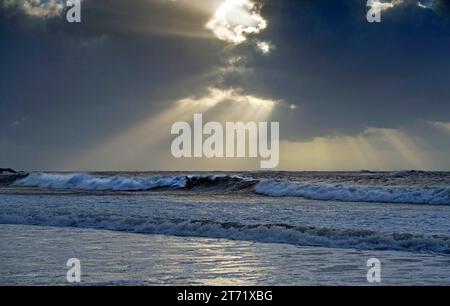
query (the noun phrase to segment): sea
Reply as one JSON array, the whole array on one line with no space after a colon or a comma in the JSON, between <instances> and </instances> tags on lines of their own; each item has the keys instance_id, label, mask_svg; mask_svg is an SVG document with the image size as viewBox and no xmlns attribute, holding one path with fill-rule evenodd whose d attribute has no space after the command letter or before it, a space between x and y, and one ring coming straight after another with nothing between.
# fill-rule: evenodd
<instances>
[{"instance_id":1,"label":"sea","mask_svg":"<svg viewBox=\"0 0 450 306\"><path fill-rule=\"evenodd\" d=\"M80 285L354 285L361 286L392 285L450 285L450 173L415 171L382 172L361 171L357 172L79 172L34 172L8 185L0 186L0 285L75 285L67 279L67 261L72 258L79 260L81 270ZM374 283L371 263L375 258L380 278Z\"/></svg>"}]
</instances>

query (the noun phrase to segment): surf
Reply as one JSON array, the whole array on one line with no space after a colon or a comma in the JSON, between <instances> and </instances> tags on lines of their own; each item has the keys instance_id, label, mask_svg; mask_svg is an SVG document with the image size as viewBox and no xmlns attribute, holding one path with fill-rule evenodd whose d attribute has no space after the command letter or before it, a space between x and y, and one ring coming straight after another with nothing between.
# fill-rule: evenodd
<instances>
[{"instance_id":1,"label":"surf","mask_svg":"<svg viewBox=\"0 0 450 306\"><path fill-rule=\"evenodd\" d=\"M290 180L288 176L267 174L263 175L255 173L256 178L249 175L220 174L178 175L121 175L78 173L47 173L37 172L18 178L9 185L16 187L29 187L54 190L77 190L89 192L100 191L125 191L129 192L146 191L152 191L162 189L169 189L183 191L207 192L215 194L223 194L239 191L254 195L272 197L299 197L311 200L345 202L363 202L378 203L450 205L450 188L448 184L448 174L432 174L412 173L399 175L398 173L375 174L371 177L365 173L357 175L335 174L318 178L306 175ZM418 180L418 176L429 175L424 178L420 185L410 183Z\"/></svg>"}]
</instances>

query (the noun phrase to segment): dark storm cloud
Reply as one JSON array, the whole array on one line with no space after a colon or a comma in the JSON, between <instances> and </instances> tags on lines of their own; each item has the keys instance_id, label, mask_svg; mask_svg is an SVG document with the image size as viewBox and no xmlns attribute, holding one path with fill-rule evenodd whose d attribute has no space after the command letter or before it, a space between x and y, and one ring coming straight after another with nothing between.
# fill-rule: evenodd
<instances>
[{"instance_id":1,"label":"dark storm cloud","mask_svg":"<svg viewBox=\"0 0 450 306\"><path fill-rule=\"evenodd\" d=\"M272 40L278 49L269 57L252 56L254 73L247 77L247 87L251 91L258 91L265 95L282 99L298 106L297 115L288 119L280 114L279 118L284 124L285 137L292 139L307 137L324 136L336 133L356 134L371 126L395 128L409 122L418 120L435 121L450 121L450 91L447 84L450 77L450 23L430 11L417 6L386 11L380 24L367 23L365 1L332 1L317 0L313 1L268 1L263 12L270 22L269 29L259 38Z\"/></svg>"},{"instance_id":2,"label":"dark storm cloud","mask_svg":"<svg viewBox=\"0 0 450 306\"><path fill-rule=\"evenodd\" d=\"M433 3L433 7L435 11L439 14L441 14L447 17L450 17L450 1L448 0L434 0Z\"/></svg>"},{"instance_id":3,"label":"dark storm cloud","mask_svg":"<svg viewBox=\"0 0 450 306\"><path fill-rule=\"evenodd\" d=\"M202 90L209 82L205 77L217 61L216 56L223 46L214 39L204 39L204 14L196 13L187 9L183 11L170 1L150 1L138 0L129 5L130 1L108 0L85 0L82 5L82 24L68 24L62 16L43 18L27 15L20 11L0 10L0 140L8 145L12 153L7 156L13 157L15 147L33 160L33 147L66 152L91 145L153 115L174 101L197 90ZM20 126L12 124L22 119ZM46 154L50 159L56 154Z\"/></svg>"},{"instance_id":4,"label":"dark storm cloud","mask_svg":"<svg viewBox=\"0 0 450 306\"><path fill-rule=\"evenodd\" d=\"M209 17L207 13L195 10L186 5L186 1L152 0L135 0L131 1L115 0L85 0L81 1L82 23L75 26L66 22L65 15L68 8L64 5L65 1L59 0L52 0L52 6L34 6L36 13L40 7L41 14L33 14L30 9L24 9L27 0L0 0L0 7L4 8L3 16L13 19L26 19L30 22L40 17L46 24L49 31L76 35L94 36L101 35L123 36L136 35L167 35L203 37L209 37L213 36L203 27ZM63 6L62 10L55 9L56 5ZM194 0L194 2L201 2L201 0Z\"/></svg>"},{"instance_id":5,"label":"dark storm cloud","mask_svg":"<svg viewBox=\"0 0 450 306\"><path fill-rule=\"evenodd\" d=\"M403 1L396 6L399 8L409 7L413 6L415 7L419 6L423 9L430 9L432 10L440 16L443 17L450 17L450 1L448 0L401 0Z\"/></svg>"},{"instance_id":6,"label":"dark storm cloud","mask_svg":"<svg viewBox=\"0 0 450 306\"><path fill-rule=\"evenodd\" d=\"M432 10L408 4L384 12L381 24L369 24L366 19L367 8L365 0L332 1L327 0L265 1L262 14L268 21L268 28L242 45L233 47L217 39L204 25L211 16L211 9L197 9L210 1L194 0L186 2L158 0L83 0L82 5L82 24L66 23L64 14L42 18L27 14L18 6L0 9L0 144L9 151L0 156L9 161L27 161L26 167L33 168L33 156L39 157L39 167L44 168L60 155L73 154L156 114L180 98L200 95L208 86L239 87L249 94L297 105L297 109L286 115L285 109L277 109L271 119L281 121L283 139L298 140L337 134L357 135L369 127L396 128L412 122L450 122L450 46L449 1L434 0ZM255 52L254 40L269 41L276 47L268 56ZM242 62L228 65L231 57L242 57Z\"/></svg>"},{"instance_id":7,"label":"dark storm cloud","mask_svg":"<svg viewBox=\"0 0 450 306\"><path fill-rule=\"evenodd\" d=\"M84 24L78 29L69 25L71 24L63 23L63 27L54 25L54 29L71 32L77 30L86 35L147 35L151 34L160 35L169 35L182 36L198 38L203 36L207 37L209 33L204 28L204 24L209 16L201 14L197 11L188 9L175 1L155 0L151 1L141 0L130 1L112 0L87 0L82 4Z\"/></svg>"}]
</instances>

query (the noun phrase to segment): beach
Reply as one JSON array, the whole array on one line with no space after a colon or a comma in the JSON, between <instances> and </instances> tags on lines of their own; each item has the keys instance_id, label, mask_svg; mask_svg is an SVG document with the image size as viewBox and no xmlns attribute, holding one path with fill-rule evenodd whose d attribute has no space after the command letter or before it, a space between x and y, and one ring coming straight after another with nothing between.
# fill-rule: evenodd
<instances>
[{"instance_id":1,"label":"beach","mask_svg":"<svg viewBox=\"0 0 450 306\"><path fill-rule=\"evenodd\" d=\"M448 285L450 281L450 258L445 256L386 251L369 252L356 250L297 246L285 244L271 244L208 238L148 235L85 229L14 225L0 225L1 241L0 255L3 261L0 267L0 285L71 285L66 280L66 260L75 256L80 260L82 271L80 285L216 285L240 286L255 285L357 285L368 285L366 278L366 260L374 256L380 258L383 264L382 277L384 285Z\"/></svg>"}]
</instances>

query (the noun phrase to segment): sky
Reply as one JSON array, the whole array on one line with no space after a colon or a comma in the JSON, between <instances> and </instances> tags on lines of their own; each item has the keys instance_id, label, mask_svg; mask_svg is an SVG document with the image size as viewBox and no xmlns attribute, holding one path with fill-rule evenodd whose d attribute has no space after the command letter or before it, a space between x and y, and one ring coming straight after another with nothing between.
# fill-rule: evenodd
<instances>
[{"instance_id":1,"label":"sky","mask_svg":"<svg viewBox=\"0 0 450 306\"><path fill-rule=\"evenodd\" d=\"M366 16L368 9L366 0L114 0L81 0L81 23L67 23L65 0L0 0L0 166L26 170L62 170L66 171L109 170L125 171L162 170L259 170L259 159L174 159L170 153L172 124L178 121L192 121L194 113L203 113L207 121L257 121L280 122L280 162L278 170L308 170L326 171L349 170L450 170L450 0L410 0L374 1L381 9L381 23L368 23Z\"/></svg>"}]
</instances>

